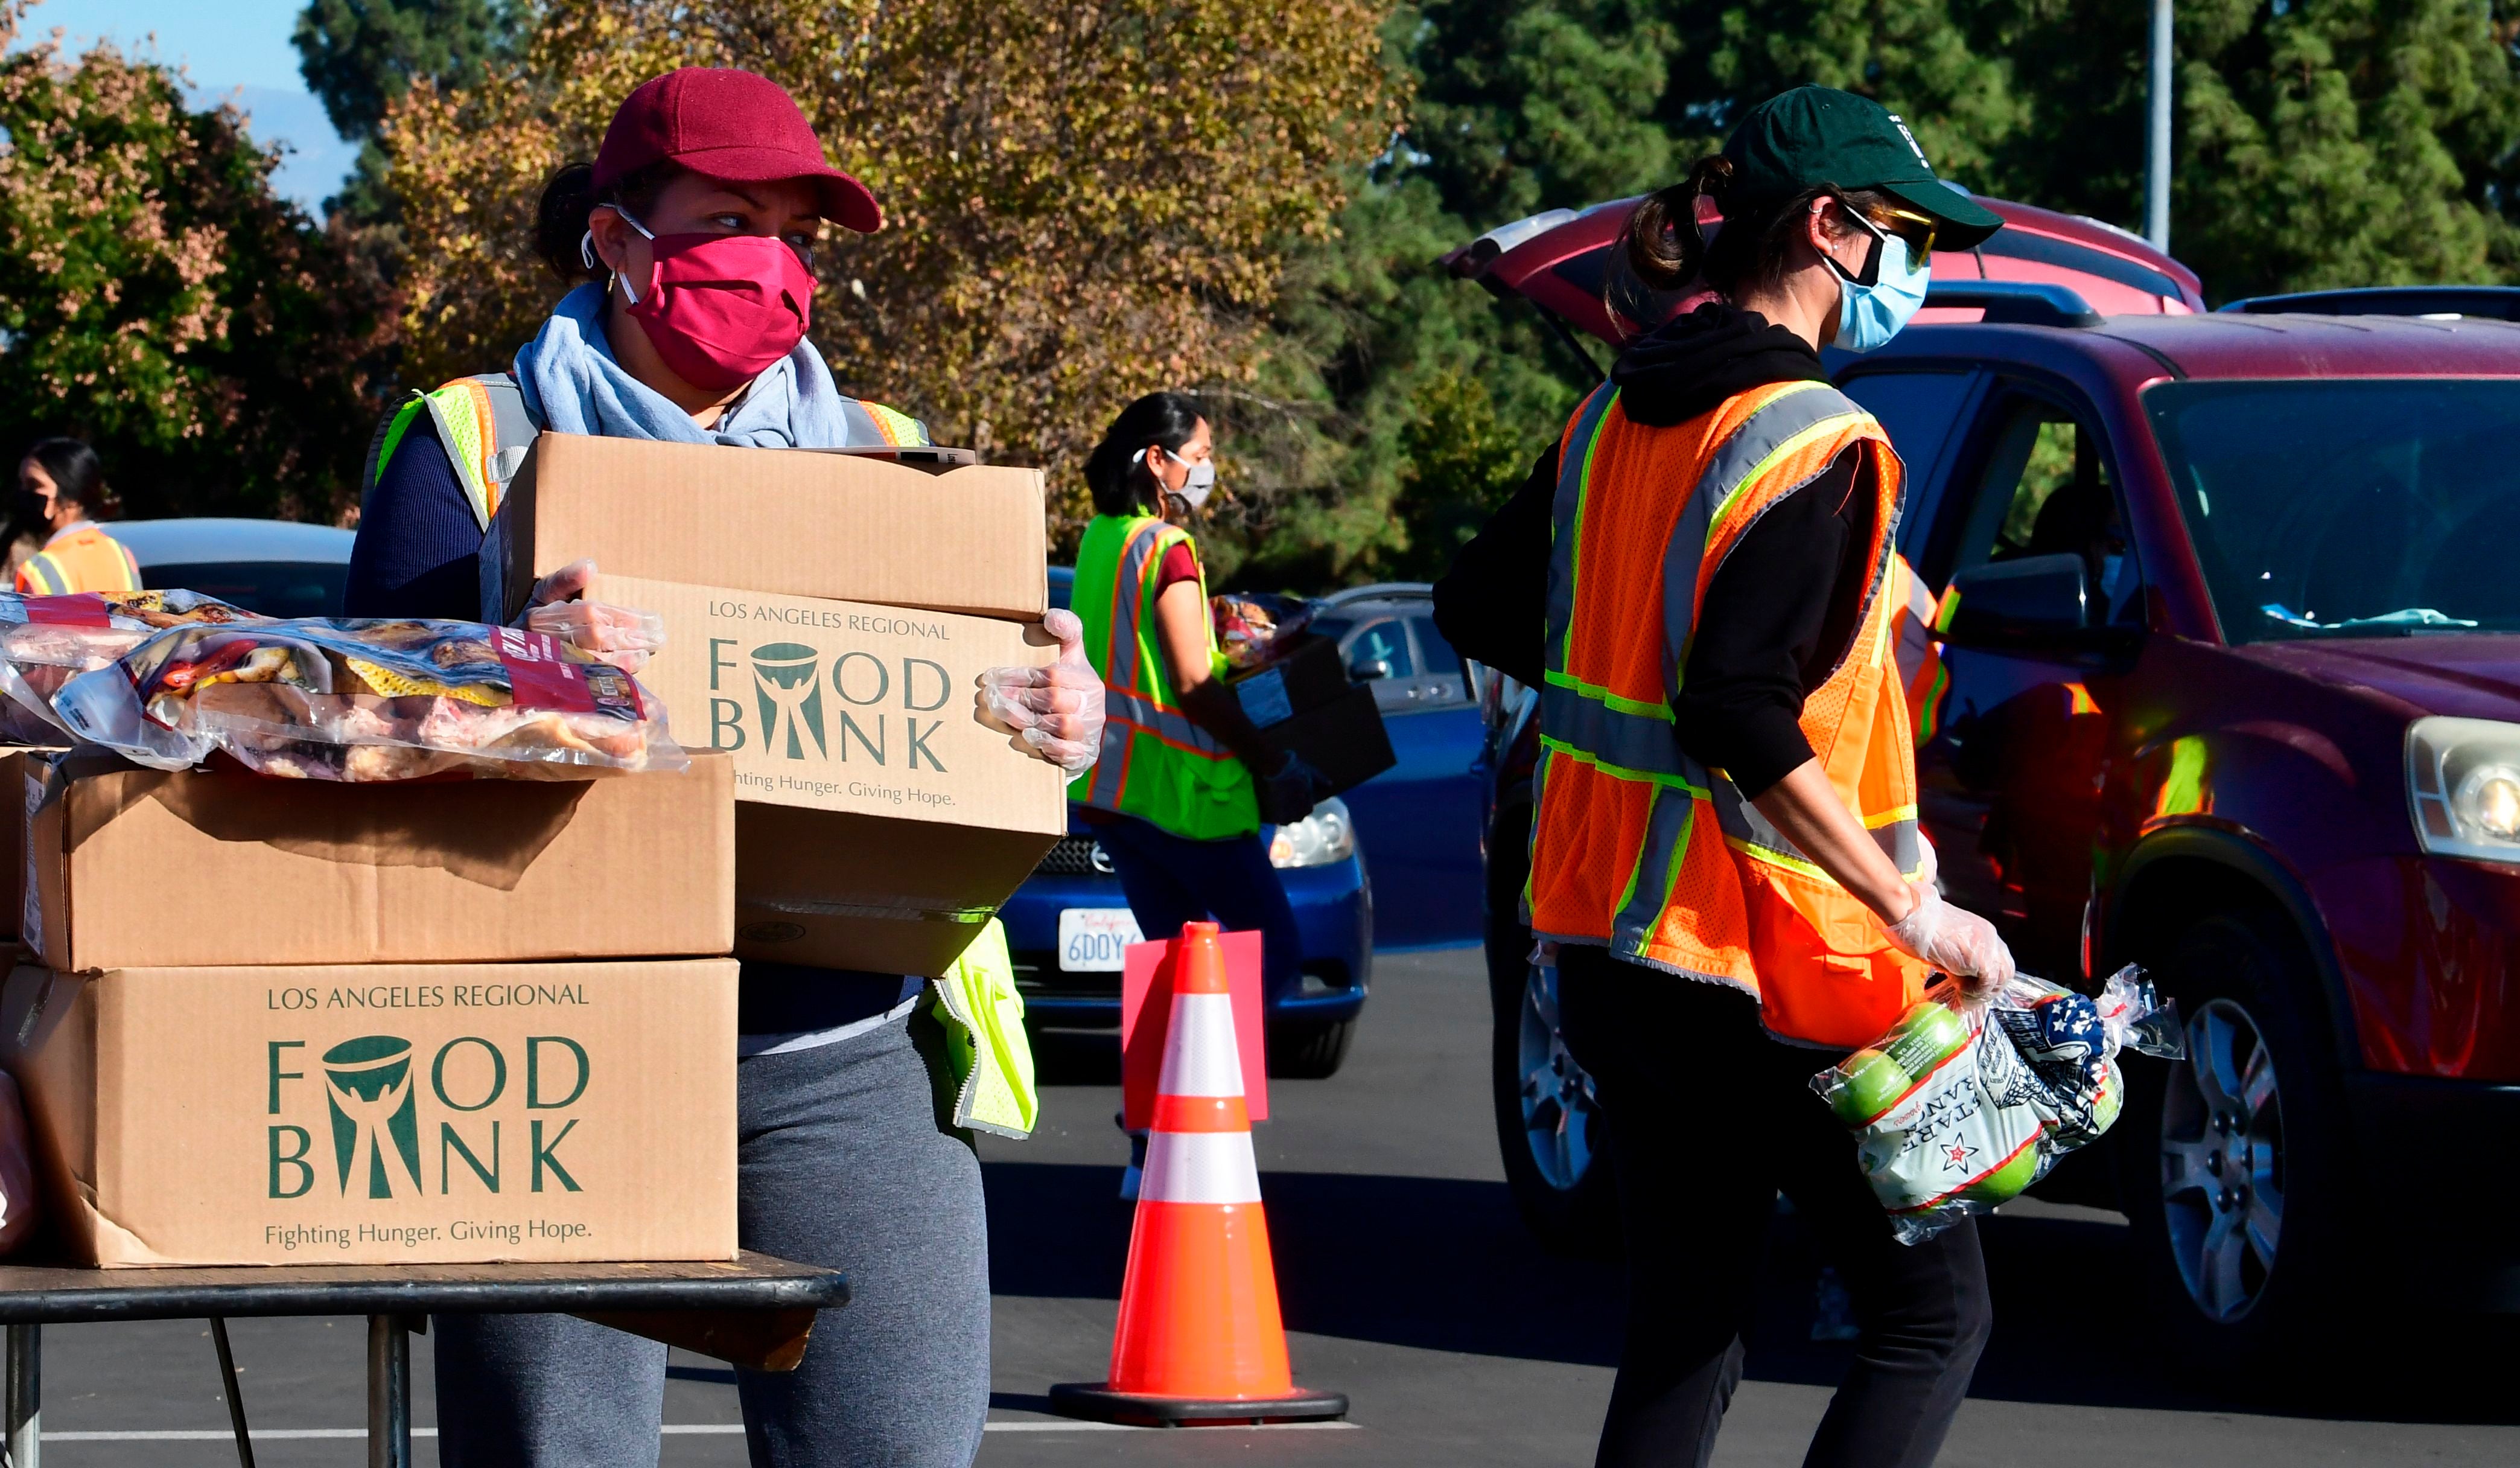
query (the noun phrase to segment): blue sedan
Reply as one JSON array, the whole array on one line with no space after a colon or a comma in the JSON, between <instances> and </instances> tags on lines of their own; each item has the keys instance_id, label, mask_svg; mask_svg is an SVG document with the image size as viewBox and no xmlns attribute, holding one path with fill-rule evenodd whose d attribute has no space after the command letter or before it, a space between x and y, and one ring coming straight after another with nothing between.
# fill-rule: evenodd
<instances>
[{"instance_id":1,"label":"blue sedan","mask_svg":"<svg viewBox=\"0 0 2520 1468\"><path fill-rule=\"evenodd\" d=\"M1394 767L1345 794L1361 838L1372 853L1375 886L1374 943L1381 949L1476 943L1483 936L1483 830L1486 792L1475 769L1485 733L1479 707L1481 668L1458 657L1433 623L1431 588L1424 583L1385 583L1349 589L1327 598L1311 626L1338 642L1351 677L1372 688L1397 761Z\"/></svg>"},{"instance_id":2,"label":"blue sedan","mask_svg":"<svg viewBox=\"0 0 2520 1468\"><path fill-rule=\"evenodd\" d=\"M1269 1016L1269 1067L1274 1076L1316 1078L1332 1075L1345 1057L1369 986L1374 929L1372 896L1349 808L1336 799L1324 802L1304 821L1262 830L1303 937L1302 983L1274 1005ZM1038 1028L1109 1029L1118 1026L1121 951L1138 934L1117 879L1087 825L1071 819L1070 830L1001 910L1029 1019ZM1052 569L1052 603L1065 607L1073 575L1067 568Z\"/></svg>"}]
</instances>

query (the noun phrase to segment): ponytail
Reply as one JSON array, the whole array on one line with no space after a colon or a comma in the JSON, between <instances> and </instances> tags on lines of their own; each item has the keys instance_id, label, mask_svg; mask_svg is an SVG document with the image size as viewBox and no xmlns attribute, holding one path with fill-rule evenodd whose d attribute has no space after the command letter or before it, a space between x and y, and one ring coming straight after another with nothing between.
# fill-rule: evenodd
<instances>
[{"instance_id":1,"label":"ponytail","mask_svg":"<svg viewBox=\"0 0 2520 1468\"><path fill-rule=\"evenodd\" d=\"M1698 201L1711 200L1720 211L1733 172L1733 164L1719 154L1700 159L1684 181L1650 194L1632 214L1620 240L1630 269L1639 283L1650 292L1676 292L1697 278L1704 268L1707 247L1698 218Z\"/></svg>"},{"instance_id":2,"label":"ponytail","mask_svg":"<svg viewBox=\"0 0 2520 1468\"><path fill-rule=\"evenodd\" d=\"M1201 402L1186 393L1159 390L1133 401L1115 418L1085 463L1084 472L1096 510L1101 515L1123 516L1140 512L1153 502L1154 475L1146 461L1146 451L1154 448L1177 451L1190 441L1206 416Z\"/></svg>"},{"instance_id":3,"label":"ponytail","mask_svg":"<svg viewBox=\"0 0 2520 1468\"><path fill-rule=\"evenodd\" d=\"M1785 275L1803 218L1816 199L1834 198L1849 209L1874 210L1890 203L1879 190L1844 190L1822 182L1782 200L1745 202L1734 196L1735 165L1720 154L1700 159L1684 181L1648 195L1632 213L1621 237L1618 254L1632 283L1659 296L1698 285L1731 298L1746 286L1771 285ZM1639 320L1616 294L1604 293L1611 309ZM1712 237L1700 219L1700 201L1713 206Z\"/></svg>"}]
</instances>

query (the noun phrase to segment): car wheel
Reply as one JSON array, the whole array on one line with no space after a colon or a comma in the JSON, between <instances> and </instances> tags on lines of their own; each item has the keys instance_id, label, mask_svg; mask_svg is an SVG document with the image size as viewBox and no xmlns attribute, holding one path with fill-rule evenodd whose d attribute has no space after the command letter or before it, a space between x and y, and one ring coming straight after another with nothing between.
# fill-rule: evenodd
<instances>
[{"instance_id":1,"label":"car wheel","mask_svg":"<svg viewBox=\"0 0 2520 1468\"><path fill-rule=\"evenodd\" d=\"M2311 1343L2332 1339L2343 1303L2337 1262L2347 1256L2341 1087L2316 1006L2318 989L2297 945L2269 919L2226 915L2207 919L2181 935L2164 969L2163 986L2184 1011L2187 1055L2179 1061L2142 1063L2131 1070L2127 1131L2120 1143L2121 1185L2158 1306L2176 1347L2189 1361L2212 1370L2253 1373L2288 1363Z\"/></svg>"},{"instance_id":2,"label":"car wheel","mask_svg":"<svg viewBox=\"0 0 2520 1468\"><path fill-rule=\"evenodd\" d=\"M1277 1025L1268 1032L1267 1066L1272 1078L1316 1079L1329 1078L1340 1069L1352 1040L1357 1022L1352 1018L1334 1021L1308 1021Z\"/></svg>"},{"instance_id":3,"label":"car wheel","mask_svg":"<svg viewBox=\"0 0 2520 1468\"><path fill-rule=\"evenodd\" d=\"M1569 1053L1558 1031L1556 970L1530 962L1530 934L1517 919L1524 843L1511 827L1528 827L1528 808L1500 815L1498 839L1492 840L1488 950L1493 1017L1492 1088L1496 1124L1509 1191L1528 1228L1552 1252L1594 1257L1616 1256L1621 1241L1607 1125L1591 1078Z\"/></svg>"}]
</instances>

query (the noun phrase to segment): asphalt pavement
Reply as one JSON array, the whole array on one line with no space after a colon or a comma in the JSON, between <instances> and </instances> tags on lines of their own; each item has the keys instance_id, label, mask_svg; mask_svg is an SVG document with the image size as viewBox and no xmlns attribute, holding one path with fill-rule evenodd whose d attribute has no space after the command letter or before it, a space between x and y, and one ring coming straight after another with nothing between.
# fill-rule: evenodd
<instances>
[{"instance_id":1,"label":"asphalt pavement","mask_svg":"<svg viewBox=\"0 0 2520 1468\"><path fill-rule=\"evenodd\" d=\"M1046 1413L1050 1385L1103 1375L1131 1216L1113 1197L1123 1146L1109 1120L1117 1105L1116 1055L1107 1037L1047 1037L1043 1128L1025 1143L984 1141L996 1288L994 1398L981 1465L1238 1463L1425 1465L1589 1463L1622 1324L1616 1264L1554 1259L1534 1248L1513 1215L1497 1159L1486 1085L1487 1012L1476 950L1380 956L1364 1027L1344 1071L1328 1082L1279 1082L1257 1143L1297 1379L1351 1395L1351 1422L1335 1427L1155 1431L1084 1427ZM2312 1464L2508 1464L2520 1462L2520 1398L2508 1389L2511 1329L2409 1319L2337 1339L2353 1384L2271 1400L2171 1368L2148 1339L2138 1305L2102 1289L2057 1292L2059 1264L2123 1279L2128 1229L2117 1215L2021 1200L1986 1226L2000 1325L1941 1462L1953 1468L2195 1463L2291 1468ZM54 1468L234 1463L211 1345L199 1322L51 1328L45 1356L46 1461ZM262 1468L361 1462L361 1321L237 1321L235 1349ZM1815 1265L1785 1217L1766 1264L1762 1318L1714 1461L1723 1468L1796 1464L1850 1348L1810 1342ZM712 1362L677 1355L668 1389L664 1465L739 1465L744 1459L731 1377ZM426 1341L416 1343L417 1423L434 1421ZM420 1437L416 1459L434 1464L433 1441Z\"/></svg>"}]
</instances>

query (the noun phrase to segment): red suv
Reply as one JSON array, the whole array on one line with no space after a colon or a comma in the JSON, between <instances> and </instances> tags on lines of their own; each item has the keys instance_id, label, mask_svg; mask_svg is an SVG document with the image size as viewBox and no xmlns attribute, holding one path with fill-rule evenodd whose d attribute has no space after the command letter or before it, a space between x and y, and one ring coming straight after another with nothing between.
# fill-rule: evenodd
<instances>
[{"instance_id":1,"label":"red suv","mask_svg":"<svg viewBox=\"0 0 2520 1468\"><path fill-rule=\"evenodd\" d=\"M2520 544L2520 472L2497 468L2520 432L2520 292L2343 293L2244 302L2217 313L2098 314L2068 284L1937 280L1928 304L1983 308L1983 322L1916 326L1869 356L1831 355L1836 381L1884 423L1912 477L1898 544L1929 585L1958 591L1945 617L1944 674L1919 728L1920 809L1952 898L1999 919L2026 971L2074 980L2143 962L2187 1016L2191 1060L2141 1067L2112 1144L2057 1170L2050 1194L2122 1206L2176 1336L2223 1363L2275 1359L2284 1345L2326 1339L2334 1308L2357 1296L2503 1311L2520 1309L2520 1185L2500 1159L2520 1145L2520 578L2498 557ZM1552 977L1530 967L1516 915L1528 825L1529 715L1508 697L1496 703L1489 875L1500 1127L1526 1216L1563 1241L1606 1221L1598 1150L1586 1082L1549 1032ZM2110 242L2117 254L2192 294L2192 276L2138 245Z\"/></svg>"}]
</instances>

